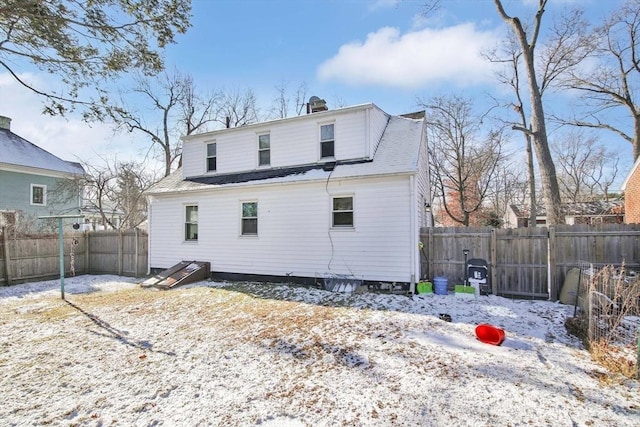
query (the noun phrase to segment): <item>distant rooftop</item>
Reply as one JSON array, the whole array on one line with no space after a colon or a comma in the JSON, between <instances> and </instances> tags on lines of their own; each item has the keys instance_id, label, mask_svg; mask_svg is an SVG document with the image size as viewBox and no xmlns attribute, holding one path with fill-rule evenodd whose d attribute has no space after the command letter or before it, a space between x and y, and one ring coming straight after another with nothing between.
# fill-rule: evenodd
<instances>
[{"instance_id":1,"label":"distant rooftop","mask_svg":"<svg viewBox=\"0 0 640 427\"><path fill-rule=\"evenodd\" d=\"M587 215L591 216L598 215L618 215L624 213L624 200L610 200L608 201L596 201L572 203L565 203L561 204L561 210L562 214L567 215L582 216ZM529 205L518 205L514 204L510 206L517 217L528 217L529 213ZM537 205L536 210L537 216L546 216L546 209L544 205Z\"/></svg>"},{"instance_id":2,"label":"distant rooftop","mask_svg":"<svg viewBox=\"0 0 640 427\"><path fill-rule=\"evenodd\" d=\"M10 128L11 119L4 116L0 116L0 164L4 164L28 167L58 172L74 174L84 174L84 170L79 163L65 161L12 132Z\"/></svg>"}]
</instances>

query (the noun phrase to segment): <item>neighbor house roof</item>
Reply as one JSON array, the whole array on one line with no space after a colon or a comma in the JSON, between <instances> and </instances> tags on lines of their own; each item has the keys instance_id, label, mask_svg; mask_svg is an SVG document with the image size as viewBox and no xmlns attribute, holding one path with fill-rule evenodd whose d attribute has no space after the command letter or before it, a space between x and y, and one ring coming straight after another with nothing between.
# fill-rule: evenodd
<instances>
[{"instance_id":1,"label":"neighbor house roof","mask_svg":"<svg viewBox=\"0 0 640 427\"><path fill-rule=\"evenodd\" d=\"M69 162L63 160L10 131L9 129L0 128L0 163L11 165L34 168L58 172L73 174L83 174L84 170L79 163Z\"/></svg>"},{"instance_id":2,"label":"neighbor house roof","mask_svg":"<svg viewBox=\"0 0 640 427\"><path fill-rule=\"evenodd\" d=\"M626 187L629 181L634 174L636 170L640 167L640 157L638 157L634 163L623 183L622 182L621 190L624 191L626 190Z\"/></svg>"},{"instance_id":3,"label":"neighbor house roof","mask_svg":"<svg viewBox=\"0 0 640 427\"><path fill-rule=\"evenodd\" d=\"M563 203L561 206L562 215L587 216L619 215L624 213L624 200L612 200L610 201L596 201L573 203ZM515 205L509 205L517 217L529 217L529 206L525 205ZM546 216L546 208L542 205L536 206L536 216Z\"/></svg>"},{"instance_id":4,"label":"neighbor house roof","mask_svg":"<svg viewBox=\"0 0 640 427\"><path fill-rule=\"evenodd\" d=\"M209 189L213 186L246 185L287 182L295 182L332 179L407 173L415 173L418 169L418 161L423 121L397 116L391 116L374 156L372 160L363 160L341 161L262 170L194 177L183 180L181 170L176 171L153 186L146 192L152 194Z\"/></svg>"}]
</instances>

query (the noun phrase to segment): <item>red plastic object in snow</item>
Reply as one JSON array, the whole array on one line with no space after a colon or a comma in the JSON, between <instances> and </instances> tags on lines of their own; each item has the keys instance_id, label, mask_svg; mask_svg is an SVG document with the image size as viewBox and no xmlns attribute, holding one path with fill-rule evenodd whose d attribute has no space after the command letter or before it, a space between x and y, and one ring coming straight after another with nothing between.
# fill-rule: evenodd
<instances>
[{"instance_id":1,"label":"red plastic object in snow","mask_svg":"<svg viewBox=\"0 0 640 427\"><path fill-rule=\"evenodd\" d=\"M504 330L495 326L488 324L481 324L476 327L475 331L477 336L480 341L489 344L498 346L502 344L505 338L505 334Z\"/></svg>"}]
</instances>

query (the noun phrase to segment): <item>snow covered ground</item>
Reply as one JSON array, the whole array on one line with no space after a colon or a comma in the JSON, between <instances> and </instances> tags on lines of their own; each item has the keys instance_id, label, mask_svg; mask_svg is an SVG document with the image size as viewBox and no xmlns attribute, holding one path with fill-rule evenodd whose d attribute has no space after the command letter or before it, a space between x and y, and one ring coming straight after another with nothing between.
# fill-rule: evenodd
<instances>
[{"instance_id":1,"label":"snow covered ground","mask_svg":"<svg viewBox=\"0 0 640 427\"><path fill-rule=\"evenodd\" d=\"M0 288L0 418L2 425L46 425L206 426L210 425L313 426L359 425L482 426L640 426L640 386L637 380L613 380L603 368L593 363L578 341L566 333L563 322L574 310L558 303L511 300L493 296L470 299L436 295L413 296L368 294L346 295L293 286L203 282L167 292L141 288L130 279L112 276L83 276L66 279L67 302L61 300L58 280ZM490 323L505 329L507 338L501 347L478 342L473 329L480 323ZM450 314L452 322L439 320L440 313Z\"/></svg>"}]
</instances>

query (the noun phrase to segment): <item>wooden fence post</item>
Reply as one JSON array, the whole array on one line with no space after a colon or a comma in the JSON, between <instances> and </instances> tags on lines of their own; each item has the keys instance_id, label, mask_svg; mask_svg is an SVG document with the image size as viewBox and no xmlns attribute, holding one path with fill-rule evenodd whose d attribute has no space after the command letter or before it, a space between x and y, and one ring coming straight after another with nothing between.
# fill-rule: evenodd
<instances>
[{"instance_id":1,"label":"wooden fence post","mask_svg":"<svg viewBox=\"0 0 640 427\"><path fill-rule=\"evenodd\" d=\"M2 227L3 245L4 253L5 275L5 285L11 285L10 264L10 256L8 238L8 233L6 227Z\"/></svg>"},{"instance_id":2,"label":"wooden fence post","mask_svg":"<svg viewBox=\"0 0 640 427\"><path fill-rule=\"evenodd\" d=\"M85 259L85 270L86 274L91 274L90 265L90 240L89 235L87 230L84 231L85 249L84 257Z\"/></svg>"},{"instance_id":3,"label":"wooden fence post","mask_svg":"<svg viewBox=\"0 0 640 427\"><path fill-rule=\"evenodd\" d=\"M557 274L556 269L557 258L556 253L557 248L556 245L556 232L555 227L552 226L548 228L548 286L549 300L553 301L557 301L557 294L558 296L556 281Z\"/></svg>"},{"instance_id":4,"label":"wooden fence post","mask_svg":"<svg viewBox=\"0 0 640 427\"><path fill-rule=\"evenodd\" d=\"M140 277L139 270L139 232L138 228L134 228L134 237L135 243L134 241L135 248L134 253L135 251L134 257L135 257L134 261L135 269L135 276L136 278Z\"/></svg>"},{"instance_id":5,"label":"wooden fence post","mask_svg":"<svg viewBox=\"0 0 640 427\"><path fill-rule=\"evenodd\" d=\"M498 290L498 285L497 262L497 230L494 228L491 229L490 246L490 257L491 279L491 283L492 293L497 296Z\"/></svg>"},{"instance_id":6,"label":"wooden fence post","mask_svg":"<svg viewBox=\"0 0 640 427\"><path fill-rule=\"evenodd\" d=\"M428 280L432 280L436 276L436 272L434 270L434 264L433 260L434 256L434 238L433 227L429 227L428 232L428 246L427 250L428 258L428 271L431 276Z\"/></svg>"},{"instance_id":7,"label":"wooden fence post","mask_svg":"<svg viewBox=\"0 0 640 427\"><path fill-rule=\"evenodd\" d=\"M123 275L124 251L124 236L122 230L119 230L118 233L119 237L118 244L118 275L121 276Z\"/></svg>"}]
</instances>

